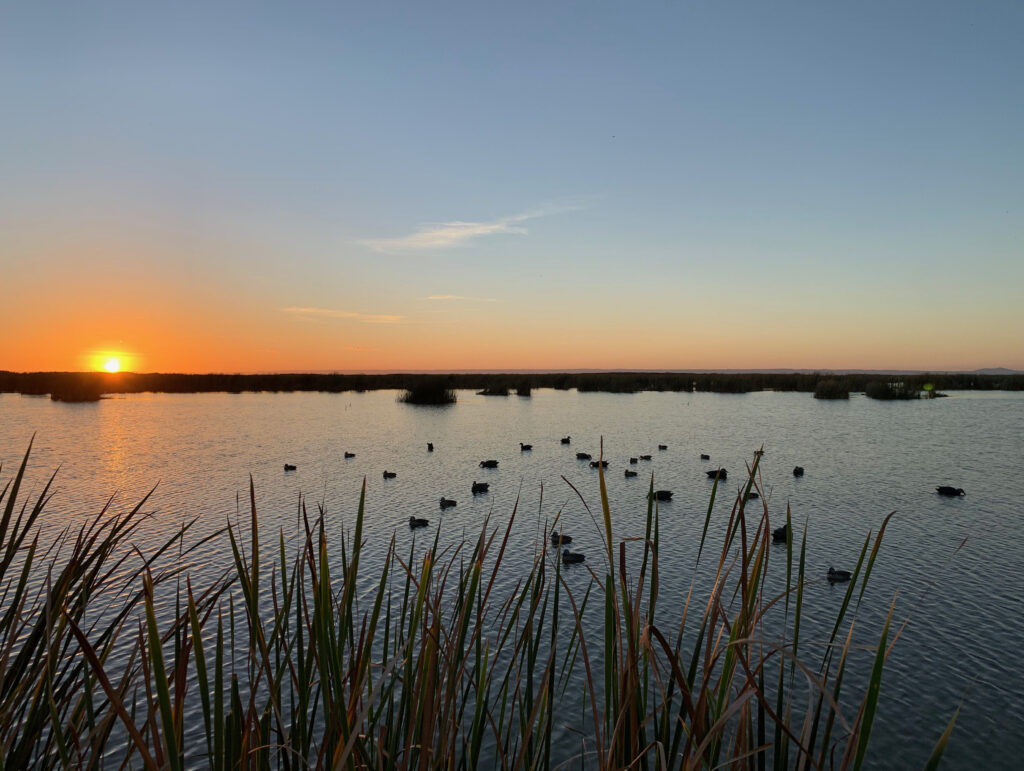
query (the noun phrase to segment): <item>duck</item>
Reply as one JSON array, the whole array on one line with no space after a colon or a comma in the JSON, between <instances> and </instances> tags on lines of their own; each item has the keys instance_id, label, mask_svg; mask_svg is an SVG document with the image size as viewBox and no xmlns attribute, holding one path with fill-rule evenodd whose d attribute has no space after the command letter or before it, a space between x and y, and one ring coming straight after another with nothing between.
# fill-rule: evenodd
<instances>
[{"instance_id":1,"label":"duck","mask_svg":"<svg viewBox=\"0 0 1024 771\"><path fill-rule=\"evenodd\" d=\"M673 492L669 490L658 490L653 492L653 499L660 501L671 501L673 494Z\"/></svg>"},{"instance_id":2,"label":"duck","mask_svg":"<svg viewBox=\"0 0 1024 771\"><path fill-rule=\"evenodd\" d=\"M532 449L532 444L525 444L521 442L520 441L520 446L521 452L526 451L531 451Z\"/></svg>"},{"instance_id":3,"label":"duck","mask_svg":"<svg viewBox=\"0 0 1024 771\"><path fill-rule=\"evenodd\" d=\"M708 454L702 454L704 453L700 454L700 459L703 460L710 460L710 455Z\"/></svg>"},{"instance_id":4,"label":"duck","mask_svg":"<svg viewBox=\"0 0 1024 771\"><path fill-rule=\"evenodd\" d=\"M355 457L355 453L346 451L344 453L344 458L347 459L353 458Z\"/></svg>"},{"instance_id":5,"label":"duck","mask_svg":"<svg viewBox=\"0 0 1024 771\"><path fill-rule=\"evenodd\" d=\"M595 461L590 461L590 468L597 468L599 467L604 468L608 468L609 461L603 460L599 460Z\"/></svg>"},{"instance_id":6,"label":"duck","mask_svg":"<svg viewBox=\"0 0 1024 771\"><path fill-rule=\"evenodd\" d=\"M722 480L727 480L727 471L724 467L716 470L710 470L705 472L708 478L713 479L718 478Z\"/></svg>"},{"instance_id":7,"label":"duck","mask_svg":"<svg viewBox=\"0 0 1024 771\"><path fill-rule=\"evenodd\" d=\"M795 466L793 470L793 477L802 477L804 474L804 468L801 466Z\"/></svg>"},{"instance_id":8,"label":"duck","mask_svg":"<svg viewBox=\"0 0 1024 771\"><path fill-rule=\"evenodd\" d=\"M284 466L284 471L288 472L289 471L295 471L297 468L297 466L292 464L285 463Z\"/></svg>"},{"instance_id":9,"label":"duck","mask_svg":"<svg viewBox=\"0 0 1024 771\"><path fill-rule=\"evenodd\" d=\"M629 459L629 463L632 464L637 464L638 462L638 458L636 457L630 457Z\"/></svg>"},{"instance_id":10,"label":"duck","mask_svg":"<svg viewBox=\"0 0 1024 771\"><path fill-rule=\"evenodd\" d=\"M652 456L648 454L649 455L639 455L639 460L647 461L651 461Z\"/></svg>"},{"instance_id":11,"label":"duck","mask_svg":"<svg viewBox=\"0 0 1024 771\"><path fill-rule=\"evenodd\" d=\"M563 564L576 564L584 562L585 556L583 553L573 552L567 550L562 552L562 560Z\"/></svg>"},{"instance_id":12,"label":"duck","mask_svg":"<svg viewBox=\"0 0 1024 771\"><path fill-rule=\"evenodd\" d=\"M452 499L447 499L441 496L440 501L440 508L443 510L447 508L456 506L457 502Z\"/></svg>"},{"instance_id":13,"label":"duck","mask_svg":"<svg viewBox=\"0 0 1024 771\"><path fill-rule=\"evenodd\" d=\"M752 500L759 499L760 497L758 492L751 490L747 496L748 500Z\"/></svg>"},{"instance_id":14,"label":"duck","mask_svg":"<svg viewBox=\"0 0 1024 771\"><path fill-rule=\"evenodd\" d=\"M433 452L434 450L434 446L432 442L428 442L427 445L427 451L429 452Z\"/></svg>"},{"instance_id":15,"label":"duck","mask_svg":"<svg viewBox=\"0 0 1024 771\"><path fill-rule=\"evenodd\" d=\"M667 446L668 445L660 444L658 446L659 451L663 451L668 449Z\"/></svg>"},{"instance_id":16,"label":"duck","mask_svg":"<svg viewBox=\"0 0 1024 771\"><path fill-rule=\"evenodd\" d=\"M575 457L579 460L590 460L592 456L588 453L581 452L577 452Z\"/></svg>"},{"instance_id":17,"label":"duck","mask_svg":"<svg viewBox=\"0 0 1024 771\"><path fill-rule=\"evenodd\" d=\"M789 529L788 523L778 528L777 528L772 531L772 539L774 543L783 543L787 541Z\"/></svg>"},{"instance_id":18,"label":"duck","mask_svg":"<svg viewBox=\"0 0 1024 771\"><path fill-rule=\"evenodd\" d=\"M489 483L480 483L473 481L471 490L473 495L487 493L489 489Z\"/></svg>"},{"instance_id":19,"label":"duck","mask_svg":"<svg viewBox=\"0 0 1024 771\"><path fill-rule=\"evenodd\" d=\"M410 529L414 529L418 528L427 527L429 524L429 520L422 518L418 518L410 515L409 520L409 525Z\"/></svg>"},{"instance_id":20,"label":"duck","mask_svg":"<svg viewBox=\"0 0 1024 771\"><path fill-rule=\"evenodd\" d=\"M830 567L827 575L829 582L841 582L851 580L851 574L849 571L841 570L836 570L832 567Z\"/></svg>"},{"instance_id":21,"label":"duck","mask_svg":"<svg viewBox=\"0 0 1024 771\"><path fill-rule=\"evenodd\" d=\"M566 436L561 438L560 443L563 444L567 445L571 443L571 436Z\"/></svg>"},{"instance_id":22,"label":"duck","mask_svg":"<svg viewBox=\"0 0 1024 771\"><path fill-rule=\"evenodd\" d=\"M961 488L957 488L950 486L943 485L936 488L937 493L941 496L950 497L957 497L965 495L965 491Z\"/></svg>"},{"instance_id":23,"label":"duck","mask_svg":"<svg viewBox=\"0 0 1024 771\"><path fill-rule=\"evenodd\" d=\"M484 460L479 463L480 468L488 468L493 469L498 467L498 460Z\"/></svg>"},{"instance_id":24,"label":"duck","mask_svg":"<svg viewBox=\"0 0 1024 771\"><path fill-rule=\"evenodd\" d=\"M550 535L550 539L553 546L567 545L572 543L572 537L567 535L562 534L556 531L552 531Z\"/></svg>"},{"instance_id":25,"label":"duck","mask_svg":"<svg viewBox=\"0 0 1024 771\"><path fill-rule=\"evenodd\" d=\"M625 478L636 477L638 473L629 469L625 469Z\"/></svg>"},{"instance_id":26,"label":"duck","mask_svg":"<svg viewBox=\"0 0 1024 771\"><path fill-rule=\"evenodd\" d=\"M383 473L383 478L386 479L390 479L398 477L396 472L390 472L386 470Z\"/></svg>"}]
</instances>

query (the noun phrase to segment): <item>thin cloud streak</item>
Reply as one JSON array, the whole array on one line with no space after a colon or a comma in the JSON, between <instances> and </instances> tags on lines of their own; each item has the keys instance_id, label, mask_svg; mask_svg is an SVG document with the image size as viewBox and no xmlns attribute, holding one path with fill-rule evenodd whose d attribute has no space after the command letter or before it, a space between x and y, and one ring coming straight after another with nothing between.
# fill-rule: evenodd
<instances>
[{"instance_id":1,"label":"thin cloud streak","mask_svg":"<svg viewBox=\"0 0 1024 771\"><path fill-rule=\"evenodd\" d=\"M496 298L483 298L448 294L443 295L432 295L427 297L426 299L432 301L458 301L481 302L497 302Z\"/></svg>"},{"instance_id":2,"label":"thin cloud streak","mask_svg":"<svg viewBox=\"0 0 1024 771\"><path fill-rule=\"evenodd\" d=\"M518 223L565 212L579 210L583 206L577 203L567 202L534 208L522 213L488 222L454 221L439 223L424 223L415 233L402 237L393 238L365 239L358 242L373 250L382 253L401 253L457 246L477 237L501 234L527 235L529 231Z\"/></svg>"},{"instance_id":3,"label":"thin cloud streak","mask_svg":"<svg viewBox=\"0 0 1024 771\"><path fill-rule=\"evenodd\" d=\"M327 318L350 319L363 323L382 324L392 324L401 322L404 316L400 315L374 314L366 314L349 310L308 307L289 307L280 309L285 313L308 318L312 317Z\"/></svg>"}]
</instances>

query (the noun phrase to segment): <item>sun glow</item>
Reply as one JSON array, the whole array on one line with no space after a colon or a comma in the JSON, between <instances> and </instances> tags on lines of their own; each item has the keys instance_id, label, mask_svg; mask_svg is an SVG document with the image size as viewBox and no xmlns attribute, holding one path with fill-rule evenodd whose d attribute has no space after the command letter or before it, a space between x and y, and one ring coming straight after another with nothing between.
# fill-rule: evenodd
<instances>
[{"instance_id":1,"label":"sun glow","mask_svg":"<svg viewBox=\"0 0 1024 771\"><path fill-rule=\"evenodd\" d=\"M113 373L120 372L121 366L119 359L115 358L110 358L105 361L103 365L103 369L108 372Z\"/></svg>"}]
</instances>

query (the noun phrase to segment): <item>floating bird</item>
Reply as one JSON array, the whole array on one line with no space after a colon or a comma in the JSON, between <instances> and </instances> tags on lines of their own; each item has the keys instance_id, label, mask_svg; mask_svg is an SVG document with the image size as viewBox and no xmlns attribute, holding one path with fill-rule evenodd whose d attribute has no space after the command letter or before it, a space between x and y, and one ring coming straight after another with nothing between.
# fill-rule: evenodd
<instances>
[{"instance_id":1,"label":"floating bird","mask_svg":"<svg viewBox=\"0 0 1024 771\"><path fill-rule=\"evenodd\" d=\"M650 461L652 457L652 456L648 454L649 455L642 455L638 456L640 461L641 460L646 461Z\"/></svg>"},{"instance_id":2,"label":"floating bird","mask_svg":"<svg viewBox=\"0 0 1024 771\"><path fill-rule=\"evenodd\" d=\"M673 492L669 490L658 490L653 492L653 499L660 501L671 501L673 494Z\"/></svg>"},{"instance_id":3,"label":"floating bird","mask_svg":"<svg viewBox=\"0 0 1024 771\"><path fill-rule=\"evenodd\" d=\"M521 442L520 441L520 446L521 452L524 451L531 451L532 449L532 444L525 444Z\"/></svg>"},{"instance_id":4,"label":"floating bird","mask_svg":"<svg viewBox=\"0 0 1024 771\"><path fill-rule=\"evenodd\" d=\"M586 556L582 553L566 551L562 551L562 560L563 564L576 564L584 562Z\"/></svg>"},{"instance_id":5,"label":"floating bird","mask_svg":"<svg viewBox=\"0 0 1024 771\"><path fill-rule=\"evenodd\" d=\"M630 457L629 459L629 463L631 464L635 464L639 461L637 457Z\"/></svg>"},{"instance_id":6,"label":"floating bird","mask_svg":"<svg viewBox=\"0 0 1024 771\"><path fill-rule=\"evenodd\" d=\"M345 453L344 451L344 458L347 459L353 458L355 457L355 453L346 451Z\"/></svg>"},{"instance_id":7,"label":"floating bird","mask_svg":"<svg viewBox=\"0 0 1024 771\"><path fill-rule=\"evenodd\" d=\"M710 460L710 455L708 454L701 454L700 457L701 460Z\"/></svg>"},{"instance_id":8,"label":"floating bird","mask_svg":"<svg viewBox=\"0 0 1024 771\"><path fill-rule=\"evenodd\" d=\"M566 444L566 445L570 444L571 440L571 436L566 436L560 439L561 444Z\"/></svg>"},{"instance_id":9,"label":"floating bird","mask_svg":"<svg viewBox=\"0 0 1024 771\"><path fill-rule=\"evenodd\" d=\"M427 451L429 452L433 452L434 450L434 446L432 442L428 442L427 445Z\"/></svg>"},{"instance_id":10,"label":"floating bird","mask_svg":"<svg viewBox=\"0 0 1024 771\"><path fill-rule=\"evenodd\" d=\"M794 477L802 477L804 474L804 468L800 466L796 466L793 470Z\"/></svg>"},{"instance_id":11,"label":"floating bird","mask_svg":"<svg viewBox=\"0 0 1024 771\"><path fill-rule=\"evenodd\" d=\"M409 516L409 525L410 529L414 529L418 528L427 527L429 524L429 520L421 518L417 518L413 516Z\"/></svg>"},{"instance_id":12,"label":"floating bird","mask_svg":"<svg viewBox=\"0 0 1024 771\"><path fill-rule=\"evenodd\" d=\"M604 468L608 468L609 461L603 460L596 461L590 461L590 468L597 468L599 467Z\"/></svg>"},{"instance_id":13,"label":"floating bird","mask_svg":"<svg viewBox=\"0 0 1024 771\"><path fill-rule=\"evenodd\" d=\"M835 570L834 568L830 567L828 571L828 580L831 582L841 582L851 580L851 574L849 571L839 570Z\"/></svg>"},{"instance_id":14,"label":"floating bird","mask_svg":"<svg viewBox=\"0 0 1024 771\"><path fill-rule=\"evenodd\" d=\"M473 481L471 490L473 495L487 493L489 489L489 483L480 483Z\"/></svg>"},{"instance_id":15,"label":"floating bird","mask_svg":"<svg viewBox=\"0 0 1024 771\"><path fill-rule=\"evenodd\" d=\"M566 545L570 544L573 540L571 536L561 534L555 530L550 535L550 539L553 546Z\"/></svg>"},{"instance_id":16,"label":"floating bird","mask_svg":"<svg viewBox=\"0 0 1024 771\"><path fill-rule=\"evenodd\" d=\"M590 460L592 456L590 454L582 452L577 452L575 457L579 460Z\"/></svg>"},{"instance_id":17,"label":"floating bird","mask_svg":"<svg viewBox=\"0 0 1024 771\"><path fill-rule=\"evenodd\" d=\"M479 463L480 468L489 468L493 469L498 467L498 460L484 460Z\"/></svg>"},{"instance_id":18,"label":"floating bird","mask_svg":"<svg viewBox=\"0 0 1024 771\"><path fill-rule=\"evenodd\" d=\"M297 467L298 466L286 463L284 465L284 471L293 471L297 469Z\"/></svg>"},{"instance_id":19,"label":"floating bird","mask_svg":"<svg viewBox=\"0 0 1024 771\"><path fill-rule=\"evenodd\" d=\"M443 510L447 508L456 506L457 502L452 499L447 499L441 496L440 501L440 508Z\"/></svg>"},{"instance_id":20,"label":"floating bird","mask_svg":"<svg viewBox=\"0 0 1024 771\"><path fill-rule=\"evenodd\" d=\"M397 473L395 472L390 472L386 470L383 473L383 478L385 479L389 479L397 477Z\"/></svg>"},{"instance_id":21,"label":"floating bird","mask_svg":"<svg viewBox=\"0 0 1024 771\"><path fill-rule=\"evenodd\" d=\"M961 488L956 488L944 485L936 488L937 493L941 496L952 497L965 496L965 491Z\"/></svg>"},{"instance_id":22,"label":"floating bird","mask_svg":"<svg viewBox=\"0 0 1024 771\"><path fill-rule=\"evenodd\" d=\"M721 468L717 470L710 470L705 472L709 479L713 479L718 478L722 480L727 480L727 471L725 468Z\"/></svg>"},{"instance_id":23,"label":"floating bird","mask_svg":"<svg viewBox=\"0 0 1024 771\"><path fill-rule=\"evenodd\" d=\"M787 541L788 535L788 522L787 524L773 530L772 533L772 540L776 543L783 543Z\"/></svg>"},{"instance_id":24,"label":"floating bird","mask_svg":"<svg viewBox=\"0 0 1024 771\"><path fill-rule=\"evenodd\" d=\"M627 469L625 471L625 476L626 478L635 477L637 476L637 472Z\"/></svg>"},{"instance_id":25,"label":"floating bird","mask_svg":"<svg viewBox=\"0 0 1024 771\"><path fill-rule=\"evenodd\" d=\"M748 494L748 499L751 500L759 499L759 497L760 497L758 492L752 490Z\"/></svg>"},{"instance_id":26,"label":"floating bird","mask_svg":"<svg viewBox=\"0 0 1024 771\"><path fill-rule=\"evenodd\" d=\"M659 444L657 448L661 451L667 450L667 445L661 444Z\"/></svg>"}]
</instances>

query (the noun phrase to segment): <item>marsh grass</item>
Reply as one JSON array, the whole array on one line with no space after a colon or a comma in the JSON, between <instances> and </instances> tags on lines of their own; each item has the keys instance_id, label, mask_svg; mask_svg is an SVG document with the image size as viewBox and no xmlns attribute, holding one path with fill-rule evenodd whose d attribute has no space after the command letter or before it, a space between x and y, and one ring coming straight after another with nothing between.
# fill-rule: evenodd
<instances>
[{"instance_id":1,"label":"marsh grass","mask_svg":"<svg viewBox=\"0 0 1024 771\"><path fill-rule=\"evenodd\" d=\"M457 396L455 391L449 388L444 383L427 381L415 384L398 397L398 402L417 405L440 406L453 404L457 403Z\"/></svg>"},{"instance_id":2,"label":"marsh grass","mask_svg":"<svg viewBox=\"0 0 1024 771\"><path fill-rule=\"evenodd\" d=\"M768 508L748 509L748 493L760 487L758 452L733 503L717 554L709 538L717 481L704 520L696 571L708 579L708 595L664 598L660 594L659 509L649 499L642 536L615 534L603 470L598 477L600 508L593 514L603 553L588 555L589 584L568 580L555 550L541 546L510 592L499 579L519 505L500 526L485 521L475 538L443 549L438 539L402 554L393 537L378 572L364 569L364 484L352 532L328 534L323 510L302 513L299 542L289 546L282 531L269 545L260 540L255 490L250 479L248 523L226 526L232 564L223 579L196 588L178 567L191 522L146 557L130 547L145 501L123 516L104 511L43 549L36 524L51 496L49 483L32 505L18 502L29 455L0 495L0 593L0 756L3 768L44 767L247 768L660 768L860 768L867 754L885 662L899 634L891 606L874 648L872 672L865 683L844 678L854 649L854 621L887 527L867 536L827 640L804 640L801 624L805 585L806 530L791 521L785 551L772 550ZM581 706L570 732L580 737L573 749L556 743L570 718L562 702L575 694ZM954 716L927 763L937 765L955 720ZM767 591L770 562L776 581L785 572L783 591ZM340 540L339 558L329 556L328 543ZM46 578L34 592L28 588L40 571ZM573 674L583 693L567 693ZM161 592L174 600L156 612ZM596 627L583 623L595 614L604 621Z\"/></svg>"}]
</instances>

